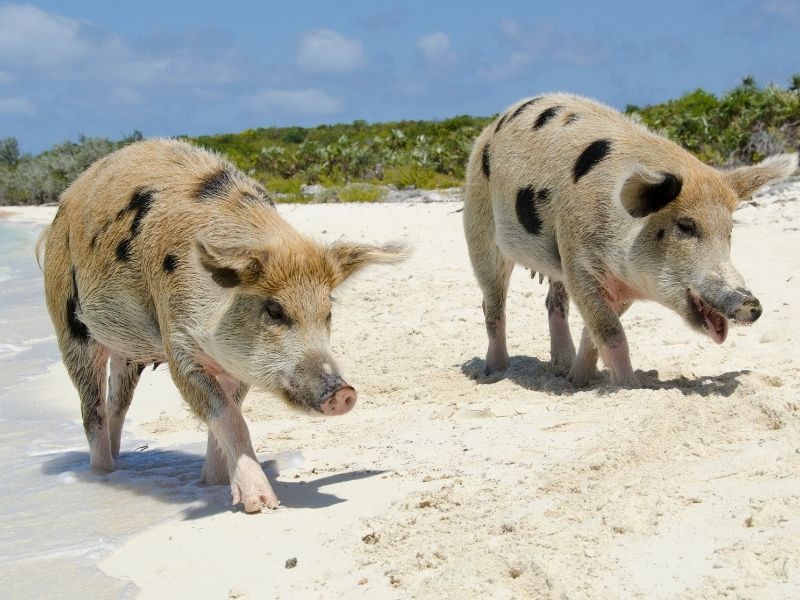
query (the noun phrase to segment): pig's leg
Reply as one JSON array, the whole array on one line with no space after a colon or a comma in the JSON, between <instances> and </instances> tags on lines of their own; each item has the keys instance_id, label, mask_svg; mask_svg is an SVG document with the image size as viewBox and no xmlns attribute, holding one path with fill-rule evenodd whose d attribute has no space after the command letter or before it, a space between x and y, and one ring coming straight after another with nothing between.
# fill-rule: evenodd
<instances>
[{"instance_id":1,"label":"pig's leg","mask_svg":"<svg viewBox=\"0 0 800 600\"><path fill-rule=\"evenodd\" d=\"M626 339L624 339L624 349L616 349L617 355L614 349L605 348L601 349L601 356L605 365L609 368L611 381L612 385L636 387L640 386L640 382L630 366L630 361L628 357L627 364L631 371L627 373L625 356L630 356ZM630 302L612 305L612 307L619 318L631 306ZM624 356L620 357L618 354L624 350Z\"/></svg>"},{"instance_id":2,"label":"pig's leg","mask_svg":"<svg viewBox=\"0 0 800 600\"><path fill-rule=\"evenodd\" d=\"M483 301L482 305L488 339L488 346L485 369L487 375L493 372L505 370L509 364L509 359L506 340L506 319L505 306L509 282L514 263L502 256L499 249L494 245L494 249L485 256L480 264L475 266L475 273L483 293Z\"/></svg>"},{"instance_id":3,"label":"pig's leg","mask_svg":"<svg viewBox=\"0 0 800 600\"><path fill-rule=\"evenodd\" d=\"M575 360L575 349L568 323L569 297L563 283L559 281L550 281L549 288L545 304L548 310L548 320L551 344L551 362L557 375L562 376L569 372Z\"/></svg>"},{"instance_id":4,"label":"pig's leg","mask_svg":"<svg viewBox=\"0 0 800 600\"><path fill-rule=\"evenodd\" d=\"M608 303L600 286L592 275L579 267L570 271L568 276L573 298L582 315L591 338L587 340L587 335L585 330L579 352L569 378L577 386L586 385L591 374L588 365L596 363L596 356L589 345L592 341L611 371L612 384L629 387L639 387L640 383L631 366L627 341L615 307Z\"/></svg>"},{"instance_id":5,"label":"pig's leg","mask_svg":"<svg viewBox=\"0 0 800 600\"><path fill-rule=\"evenodd\" d=\"M127 360L118 354L112 352L109 363L108 394L108 414L111 454L115 458L119 455L122 430L124 419L133 397L134 390L139 380L143 366Z\"/></svg>"},{"instance_id":6,"label":"pig's leg","mask_svg":"<svg viewBox=\"0 0 800 600\"><path fill-rule=\"evenodd\" d=\"M599 355L598 350L593 341L589 331L588 327L584 327L579 350L572 367L569 372L568 379L578 386L584 386L595 375L597 362ZM613 357L609 355L602 358L610 370L611 379L611 383L615 385L626 385L619 382L624 379L624 371L618 373ZM630 303L625 303L615 309L617 316L621 316L630 306ZM636 377L634 374L634 380L637 381Z\"/></svg>"},{"instance_id":7,"label":"pig's leg","mask_svg":"<svg viewBox=\"0 0 800 600\"><path fill-rule=\"evenodd\" d=\"M578 352L568 373L567 379L577 386L582 387L588 384L589 380L593 377L596 371L596 366L598 358L598 352L591 337L588 327L584 327Z\"/></svg>"},{"instance_id":8,"label":"pig's leg","mask_svg":"<svg viewBox=\"0 0 800 600\"><path fill-rule=\"evenodd\" d=\"M195 359L195 353L168 351L170 368L177 387L194 412L208 424L210 433L216 441L226 462L231 489L233 504L243 503L246 512L257 512L263 507L276 508L279 503L256 457L246 423L236 400L237 382L208 359L201 362Z\"/></svg>"},{"instance_id":9,"label":"pig's leg","mask_svg":"<svg viewBox=\"0 0 800 600\"><path fill-rule=\"evenodd\" d=\"M212 485L223 485L230 484L230 476L228 472L228 467L227 460L219 443L209 428L208 434L207 447L207 451L201 474L201 483ZM241 384L236 392L235 397L236 404L240 406L250 386Z\"/></svg>"},{"instance_id":10,"label":"pig's leg","mask_svg":"<svg viewBox=\"0 0 800 600\"><path fill-rule=\"evenodd\" d=\"M486 357L485 374L505 370L509 363L506 341L505 301L510 277L513 268L513 262L507 259L495 243L495 225L492 213L492 205L486 181L481 181L467 186L467 197L464 204L464 229L471 262L478 282L483 294L483 309L489 344Z\"/></svg>"},{"instance_id":11,"label":"pig's leg","mask_svg":"<svg viewBox=\"0 0 800 600\"><path fill-rule=\"evenodd\" d=\"M82 419L90 450L90 467L97 472L108 472L113 470L113 464L106 407L106 378L109 349L90 338L86 340L68 340L61 344L62 355L65 366L80 396Z\"/></svg>"}]
</instances>

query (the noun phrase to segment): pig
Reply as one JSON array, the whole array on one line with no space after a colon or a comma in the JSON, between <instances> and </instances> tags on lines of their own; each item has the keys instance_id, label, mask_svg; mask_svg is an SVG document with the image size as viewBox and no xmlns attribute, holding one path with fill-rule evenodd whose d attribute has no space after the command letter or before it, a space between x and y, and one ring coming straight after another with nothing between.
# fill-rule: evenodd
<instances>
[{"instance_id":1,"label":"pig","mask_svg":"<svg viewBox=\"0 0 800 600\"><path fill-rule=\"evenodd\" d=\"M551 362L555 372L584 387L594 375L599 353L609 370L612 385L637 387L641 384L633 369L620 317L634 300L652 300L678 313L692 328L723 344L730 322L750 324L763 313L759 300L749 291L730 259L732 215L738 204L766 184L786 178L798 168L797 154L779 154L754 165L723 171L704 164L686 150L614 110L588 98L560 93L527 98L511 106L480 133L468 161L463 222L471 263L483 295L483 309L489 342L485 365L486 375L508 368L505 307L510 275L516 263L550 278L546 303L551 341ZM570 297L586 323L577 355L567 320Z\"/></svg>"},{"instance_id":2,"label":"pig","mask_svg":"<svg viewBox=\"0 0 800 600\"><path fill-rule=\"evenodd\" d=\"M326 246L301 235L280 217L264 189L219 155L178 140L154 139L131 144L94 163L63 192L54 220L37 243L37 257L43 254L45 296L66 369L79 394L84 428L89 444L91 469L110 472L119 453L122 425L144 366L166 362L174 382L195 415L208 425L208 444L200 481L210 484L229 484L234 506L242 502L247 513L280 504L259 464L240 407L250 387L256 385L279 396L292 405L328 415L343 415L356 404L357 391L343 379L329 348L333 288L369 264L396 262L406 254L402 244L369 245L338 242Z\"/></svg>"}]
</instances>

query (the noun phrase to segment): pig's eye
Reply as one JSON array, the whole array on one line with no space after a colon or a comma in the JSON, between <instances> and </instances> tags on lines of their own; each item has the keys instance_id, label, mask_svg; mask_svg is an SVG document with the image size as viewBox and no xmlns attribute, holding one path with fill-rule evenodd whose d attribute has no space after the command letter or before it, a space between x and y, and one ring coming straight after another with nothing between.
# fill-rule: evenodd
<instances>
[{"instance_id":1,"label":"pig's eye","mask_svg":"<svg viewBox=\"0 0 800 600\"><path fill-rule=\"evenodd\" d=\"M686 237L699 237L699 231L696 223L693 219L686 217L677 219L676 224L676 229L679 235Z\"/></svg>"},{"instance_id":2,"label":"pig's eye","mask_svg":"<svg viewBox=\"0 0 800 600\"><path fill-rule=\"evenodd\" d=\"M288 324L289 320L281 304L274 300L267 300L264 304L264 310L270 318L280 322Z\"/></svg>"}]
</instances>

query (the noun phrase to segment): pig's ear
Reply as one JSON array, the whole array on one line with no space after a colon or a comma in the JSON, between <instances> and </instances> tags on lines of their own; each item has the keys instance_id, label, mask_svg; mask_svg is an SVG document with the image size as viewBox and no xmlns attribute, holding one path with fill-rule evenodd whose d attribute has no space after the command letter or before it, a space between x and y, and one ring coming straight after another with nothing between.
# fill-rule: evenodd
<instances>
[{"instance_id":1,"label":"pig's ear","mask_svg":"<svg viewBox=\"0 0 800 600\"><path fill-rule=\"evenodd\" d=\"M252 249L244 247L222 247L214 244L198 236L195 241L195 245L200 266L205 270L209 272L214 282L224 288L231 288L250 283L257 279L262 270L263 252L257 252Z\"/></svg>"},{"instance_id":2,"label":"pig's ear","mask_svg":"<svg viewBox=\"0 0 800 600\"><path fill-rule=\"evenodd\" d=\"M382 263L396 263L406 259L410 252L402 242L393 242L379 246L364 244L355 244L344 242L337 242L328 247L329 258L336 269L336 286L356 272L368 265Z\"/></svg>"},{"instance_id":3,"label":"pig's ear","mask_svg":"<svg viewBox=\"0 0 800 600\"><path fill-rule=\"evenodd\" d=\"M682 187L682 182L681 178L670 173L662 172L654 172L641 166L637 167L623 182L620 193L620 199L623 206L630 215L636 218L642 218L662 209L678 196Z\"/></svg>"},{"instance_id":4,"label":"pig's ear","mask_svg":"<svg viewBox=\"0 0 800 600\"><path fill-rule=\"evenodd\" d=\"M798 169L798 153L792 154L780 154L772 156L755 165L743 167L723 172L724 177L734 190L740 200L747 199L760 188L766 184L782 180L793 174Z\"/></svg>"}]
</instances>

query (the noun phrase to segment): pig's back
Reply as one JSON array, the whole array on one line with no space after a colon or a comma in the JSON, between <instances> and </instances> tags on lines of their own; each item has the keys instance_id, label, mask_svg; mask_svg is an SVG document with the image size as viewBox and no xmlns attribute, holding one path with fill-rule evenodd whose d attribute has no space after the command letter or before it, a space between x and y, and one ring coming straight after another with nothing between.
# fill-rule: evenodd
<instances>
[{"instance_id":1,"label":"pig's back","mask_svg":"<svg viewBox=\"0 0 800 600\"><path fill-rule=\"evenodd\" d=\"M143 348L159 337L160 314L186 294L203 294L191 272L193 245L198 234L212 229L234 246L238 239L252 238L252 231L273 228L277 216L263 188L242 174L228 161L218 155L177 140L148 140L129 145L94 163L62 195L59 219L50 235L66 240L67 262L74 267L85 320L94 335L111 347L130 345L132 337L139 336Z\"/></svg>"},{"instance_id":2,"label":"pig's back","mask_svg":"<svg viewBox=\"0 0 800 600\"><path fill-rule=\"evenodd\" d=\"M687 161L694 162L693 157L674 143L652 132L613 109L590 99L568 94L548 94L516 103L503 113L498 121L490 125L481 137L490 136L492 172L498 175L491 184L499 194L513 196L521 187L532 185L547 189L551 196L569 196L591 192L608 195L619 174L636 162L660 171L684 171L682 165Z\"/></svg>"}]
</instances>

